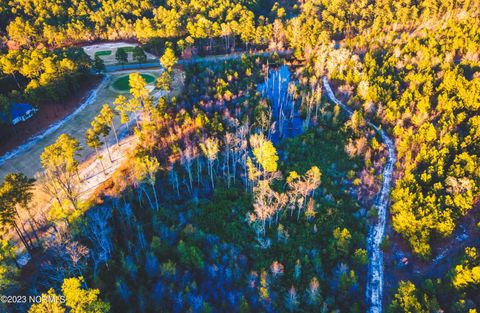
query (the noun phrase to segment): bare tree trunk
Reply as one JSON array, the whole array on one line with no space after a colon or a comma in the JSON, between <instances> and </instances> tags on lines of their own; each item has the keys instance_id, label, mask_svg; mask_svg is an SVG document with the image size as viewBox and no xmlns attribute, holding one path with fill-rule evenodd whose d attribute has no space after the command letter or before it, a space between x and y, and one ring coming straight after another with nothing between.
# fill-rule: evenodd
<instances>
[{"instance_id":1,"label":"bare tree trunk","mask_svg":"<svg viewBox=\"0 0 480 313\"><path fill-rule=\"evenodd\" d=\"M189 182L190 192L193 192L193 181L191 165L190 163L187 170L187 173L189 178Z\"/></svg>"},{"instance_id":2,"label":"bare tree trunk","mask_svg":"<svg viewBox=\"0 0 480 313\"><path fill-rule=\"evenodd\" d=\"M34 226L35 225L38 227L39 224L32 213L30 209L27 204L27 206L23 207L24 210L27 211L28 217L29 217L29 221L32 225L32 221Z\"/></svg>"},{"instance_id":3,"label":"bare tree trunk","mask_svg":"<svg viewBox=\"0 0 480 313\"><path fill-rule=\"evenodd\" d=\"M155 205L156 211L159 211L158 202L157 191L156 193L155 185L153 182L151 185L152 188L155 201Z\"/></svg>"},{"instance_id":4,"label":"bare tree trunk","mask_svg":"<svg viewBox=\"0 0 480 313\"><path fill-rule=\"evenodd\" d=\"M82 181L81 180L78 168L77 168L75 173L77 177L79 183L80 185Z\"/></svg>"},{"instance_id":5,"label":"bare tree trunk","mask_svg":"<svg viewBox=\"0 0 480 313\"><path fill-rule=\"evenodd\" d=\"M19 89L20 90L22 89L16 76L14 72L12 72L12 76L13 76L17 86Z\"/></svg>"},{"instance_id":6,"label":"bare tree trunk","mask_svg":"<svg viewBox=\"0 0 480 313\"><path fill-rule=\"evenodd\" d=\"M110 151L109 146L107 140L107 139L105 136L104 139L107 150L109 157L111 163L113 163L113 162Z\"/></svg>"},{"instance_id":7,"label":"bare tree trunk","mask_svg":"<svg viewBox=\"0 0 480 313\"><path fill-rule=\"evenodd\" d=\"M227 172L226 177L227 175L227 188L230 188L230 147L227 147L226 152L226 161L225 161L227 169L226 172Z\"/></svg>"},{"instance_id":8,"label":"bare tree trunk","mask_svg":"<svg viewBox=\"0 0 480 313\"><path fill-rule=\"evenodd\" d=\"M21 224L24 235L24 237L27 241L29 243L30 247L34 247L32 239L30 235L26 229L25 230L25 226L22 222Z\"/></svg>"},{"instance_id":9,"label":"bare tree trunk","mask_svg":"<svg viewBox=\"0 0 480 313\"><path fill-rule=\"evenodd\" d=\"M190 193L193 193L193 184L192 165L192 160L190 157L186 157L182 160L182 164L188 177L188 181L187 188Z\"/></svg>"},{"instance_id":10,"label":"bare tree trunk","mask_svg":"<svg viewBox=\"0 0 480 313\"><path fill-rule=\"evenodd\" d=\"M199 156L197 159L197 180L198 186L201 186L201 174L202 168L201 163L201 159Z\"/></svg>"},{"instance_id":11,"label":"bare tree trunk","mask_svg":"<svg viewBox=\"0 0 480 313\"><path fill-rule=\"evenodd\" d=\"M111 123L111 126L113 130L117 145L120 146L117 133L116 128L114 125L113 120Z\"/></svg>"},{"instance_id":12,"label":"bare tree trunk","mask_svg":"<svg viewBox=\"0 0 480 313\"><path fill-rule=\"evenodd\" d=\"M83 273L79 267L76 268L80 276L80 277L84 278L84 277ZM85 289L88 290L89 290L89 288L85 279L82 279L84 286Z\"/></svg>"},{"instance_id":13,"label":"bare tree trunk","mask_svg":"<svg viewBox=\"0 0 480 313\"><path fill-rule=\"evenodd\" d=\"M248 192L249 190L248 175L248 171L247 166L245 161L243 165L244 173L244 177L245 191Z\"/></svg>"},{"instance_id":14,"label":"bare tree trunk","mask_svg":"<svg viewBox=\"0 0 480 313\"><path fill-rule=\"evenodd\" d=\"M135 111L134 115L136 124L138 129L140 129L140 127L137 114Z\"/></svg>"},{"instance_id":15,"label":"bare tree trunk","mask_svg":"<svg viewBox=\"0 0 480 313\"><path fill-rule=\"evenodd\" d=\"M61 200L60 197L60 193L59 191L53 182L53 178L47 176L47 180L48 179L52 180L52 185L51 185L53 189L53 196L57 201L61 209L63 209L63 205ZM47 185L49 184L47 183L46 183ZM47 187L46 187L47 189L49 188ZM51 194L51 189L50 192Z\"/></svg>"},{"instance_id":16,"label":"bare tree trunk","mask_svg":"<svg viewBox=\"0 0 480 313\"><path fill-rule=\"evenodd\" d=\"M170 174L170 181L172 185L172 189L173 189L176 191L177 195L177 197L180 197L179 188L178 176L174 169L172 168L170 171L169 176Z\"/></svg>"},{"instance_id":17,"label":"bare tree trunk","mask_svg":"<svg viewBox=\"0 0 480 313\"><path fill-rule=\"evenodd\" d=\"M37 242L37 244L40 248L40 240L38 236L37 232L31 220L29 220L29 224L31 228L33 234Z\"/></svg>"},{"instance_id":18,"label":"bare tree trunk","mask_svg":"<svg viewBox=\"0 0 480 313\"><path fill-rule=\"evenodd\" d=\"M31 239L28 233L25 228L25 225L21 222L22 220L21 216L19 215L18 210L15 209L15 213L18 219L18 221L20 221L23 232L23 238L27 241L32 248L33 246L33 244ZM17 227L19 226L16 223Z\"/></svg>"},{"instance_id":19,"label":"bare tree trunk","mask_svg":"<svg viewBox=\"0 0 480 313\"><path fill-rule=\"evenodd\" d=\"M236 171L237 161L237 157L236 152L233 152L232 157L232 174L231 172L232 178L232 182L235 186L236 178Z\"/></svg>"},{"instance_id":20,"label":"bare tree trunk","mask_svg":"<svg viewBox=\"0 0 480 313\"><path fill-rule=\"evenodd\" d=\"M151 208L155 209L155 205L153 204L151 199L147 191L142 187L139 189L144 192L142 193L146 194L145 195L148 201ZM141 196L141 193L140 194Z\"/></svg>"},{"instance_id":21,"label":"bare tree trunk","mask_svg":"<svg viewBox=\"0 0 480 313\"><path fill-rule=\"evenodd\" d=\"M70 201L75 211L78 210L77 197L76 197L73 195L69 193L69 195L67 195L68 200Z\"/></svg>"},{"instance_id":22,"label":"bare tree trunk","mask_svg":"<svg viewBox=\"0 0 480 313\"><path fill-rule=\"evenodd\" d=\"M32 250L25 238L21 232L21 231L16 223L13 224L13 225L16 232L22 242L27 250L30 255L31 250Z\"/></svg>"},{"instance_id":23,"label":"bare tree trunk","mask_svg":"<svg viewBox=\"0 0 480 313\"><path fill-rule=\"evenodd\" d=\"M102 159L99 154L98 152L98 148L96 147L95 148L96 153L97 157L97 158L100 162L104 173L105 176L106 174L106 170L103 163Z\"/></svg>"},{"instance_id":24,"label":"bare tree trunk","mask_svg":"<svg viewBox=\"0 0 480 313\"><path fill-rule=\"evenodd\" d=\"M213 161L208 160L209 170L211 181L212 186L212 190L214 190L215 186L214 187L213 171Z\"/></svg>"},{"instance_id":25,"label":"bare tree trunk","mask_svg":"<svg viewBox=\"0 0 480 313\"><path fill-rule=\"evenodd\" d=\"M291 106L290 119L292 123L293 119L295 111L295 102L292 98Z\"/></svg>"}]
</instances>

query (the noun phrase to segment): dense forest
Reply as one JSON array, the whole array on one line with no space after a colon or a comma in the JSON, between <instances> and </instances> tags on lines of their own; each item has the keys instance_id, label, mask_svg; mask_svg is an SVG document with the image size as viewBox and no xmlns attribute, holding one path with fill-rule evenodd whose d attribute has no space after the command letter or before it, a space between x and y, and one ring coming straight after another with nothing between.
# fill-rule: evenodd
<instances>
[{"instance_id":1,"label":"dense forest","mask_svg":"<svg viewBox=\"0 0 480 313\"><path fill-rule=\"evenodd\" d=\"M6 312L362 312L368 310L365 297L368 269L367 234L379 218L375 203L388 153L381 137L370 125L377 125L393 139L397 156L391 192L387 233L381 247L387 260L394 258L395 268L385 268L385 276L395 284L385 289L385 312L476 312L480 307L480 205L480 3L476 1L309 0L305 1L233 0L215 1L193 0L92 1L88 0L0 0L0 33L3 43L0 55L0 110L8 116L11 103L27 101L41 108L67 99L107 69L99 57L90 58L81 45L122 40L139 44L138 63L145 59L143 50L158 57L165 71L156 80L154 91L164 95L154 98L141 74L131 73L128 79L130 91L105 104L81 139L65 134L44 149L39 161L44 171L34 179L17 172L6 175L0 187L0 222L2 229L0 252L0 292L7 295L43 295L63 300L38 303L1 303ZM109 137L120 147L114 120L118 118L137 144L118 169L88 199L82 198L79 153L86 149L106 168L100 150L106 148L111 162ZM328 77L338 97L354 111L351 116L330 100L322 86L322 77ZM199 63L182 62L199 56L244 53L243 57ZM46 214L35 215L37 188L52 199ZM467 242L439 266L444 257L461 229L466 229ZM396 257L400 248L421 270L406 267L398 277L394 275L406 257ZM180 94L172 94L175 70L186 73ZM29 254L30 262L21 266L18 261L19 250ZM116 54L119 65L127 57Z\"/></svg>"}]
</instances>

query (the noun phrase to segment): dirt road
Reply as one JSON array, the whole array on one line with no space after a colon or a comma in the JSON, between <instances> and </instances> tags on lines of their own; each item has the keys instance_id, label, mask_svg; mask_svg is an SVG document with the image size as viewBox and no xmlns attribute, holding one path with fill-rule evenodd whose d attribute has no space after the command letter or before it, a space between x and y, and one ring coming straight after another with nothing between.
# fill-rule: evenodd
<instances>
[{"instance_id":1,"label":"dirt road","mask_svg":"<svg viewBox=\"0 0 480 313\"><path fill-rule=\"evenodd\" d=\"M380 191L375 201L375 206L378 211L378 219L375 225L370 228L367 240L367 249L369 258L367 284L366 288L367 292L366 296L367 312L375 313L379 313L383 311L384 275L384 254L381 245L385 234L385 230L388 213L389 199L392 181L394 166L396 160L394 143L392 139L388 137L384 131L372 123L366 122L380 134L384 143L388 149L388 153L387 162L382 173L383 179ZM347 111L349 115L353 114L352 110L336 98L332 90L326 77L324 77L323 81L328 97L335 103Z\"/></svg>"}]
</instances>

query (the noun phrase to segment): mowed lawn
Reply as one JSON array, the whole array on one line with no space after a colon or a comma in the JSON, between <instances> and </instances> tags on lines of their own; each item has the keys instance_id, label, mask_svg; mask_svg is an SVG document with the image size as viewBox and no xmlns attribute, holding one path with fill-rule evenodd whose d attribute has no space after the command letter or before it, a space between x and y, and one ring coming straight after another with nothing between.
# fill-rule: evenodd
<instances>
[{"instance_id":1,"label":"mowed lawn","mask_svg":"<svg viewBox=\"0 0 480 313\"><path fill-rule=\"evenodd\" d=\"M112 85L114 89L121 91L128 91L130 88L129 80L129 76L125 74L125 76L120 77L115 80ZM141 74L142 78L149 84L155 81L156 80L155 76L148 74Z\"/></svg>"},{"instance_id":2,"label":"mowed lawn","mask_svg":"<svg viewBox=\"0 0 480 313\"><path fill-rule=\"evenodd\" d=\"M95 56L107 56L112 54L112 51L110 50L103 50L95 52Z\"/></svg>"}]
</instances>

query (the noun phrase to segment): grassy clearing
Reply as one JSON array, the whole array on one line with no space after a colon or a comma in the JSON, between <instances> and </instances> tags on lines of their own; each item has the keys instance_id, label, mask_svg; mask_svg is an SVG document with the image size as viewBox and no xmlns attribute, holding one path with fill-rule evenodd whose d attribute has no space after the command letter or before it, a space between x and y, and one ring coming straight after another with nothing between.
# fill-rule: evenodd
<instances>
[{"instance_id":1,"label":"grassy clearing","mask_svg":"<svg viewBox=\"0 0 480 313\"><path fill-rule=\"evenodd\" d=\"M112 54L112 51L110 50L103 50L95 52L95 56L108 56Z\"/></svg>"},{"instance_id":2,"label":"grassy clearing","mask_svg":"<svg viewBox=\"0 0 480 313\"><path fill-rule=\"evenodd\" d=\"M127 75L128 76L123 76L114 81L113 86L114 89L122 91L127 91L130 89L129 80L129 76ZM147 83L151 83L155 81L155 77L153 75L147 74L140 74Z\"/></svg>"}]
</instances>

